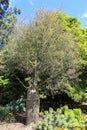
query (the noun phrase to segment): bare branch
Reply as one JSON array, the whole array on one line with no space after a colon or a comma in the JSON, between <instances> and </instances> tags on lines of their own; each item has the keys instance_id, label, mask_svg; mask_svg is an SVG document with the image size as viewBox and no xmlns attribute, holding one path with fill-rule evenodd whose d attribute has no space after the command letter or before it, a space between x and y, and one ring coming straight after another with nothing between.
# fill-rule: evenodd
<instances>
[{"instance_id":1,"label":"bare branch","mask_svg":"<svg viewBox=\"0 0 87 130\"><path fill-rule=\"evenodd\" d=\"M16 79L21 83L24 88L28 89L28 87L26 87L22 81L15 75Z\"/></svg>"}]
</instances>

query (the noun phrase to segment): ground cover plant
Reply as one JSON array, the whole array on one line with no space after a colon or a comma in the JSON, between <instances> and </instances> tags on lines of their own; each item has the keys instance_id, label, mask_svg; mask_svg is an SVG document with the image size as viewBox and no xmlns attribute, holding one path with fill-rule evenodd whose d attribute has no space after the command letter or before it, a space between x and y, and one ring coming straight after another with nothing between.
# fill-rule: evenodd
<instances>
[{"instance_id":1,"label":"ground cover plant","mask_svg":"<svg viewBox=\"0 0 87 130\"><path fill-rule=\"evenodd\" d=\"M25 99L22 97L17 100L14 100L7 104L6 107L9 111L16 113L17 112L25 112L26 110L26 109L25 105L26 107L25 103Z\"/></svg>"},{"instance_id":2,"label":"ground cover plant","mask_svg":"<svg viewBox=\"0 0 87 130\"><path fill-rule=\"evenodd\" d=\"M42 118L42 120L38 123L35 125L34 126L36 130L79 130L81 129L86 130L85 125L85 121L86 121L82 113L81 109L76 109L78 108L74 109L69 109L68 106L64 106L64 107L59 108L55 111L51 108L49 108L49 111L45 111L40 113L40 114Z\"/></svg>"}]
</instances>

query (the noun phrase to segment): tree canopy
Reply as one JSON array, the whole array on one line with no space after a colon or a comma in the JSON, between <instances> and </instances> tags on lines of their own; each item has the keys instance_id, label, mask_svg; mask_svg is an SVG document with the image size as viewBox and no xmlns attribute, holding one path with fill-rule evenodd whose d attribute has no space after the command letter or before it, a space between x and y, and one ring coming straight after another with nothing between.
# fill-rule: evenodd
<instances>
[{"instance_id":1,"label":"tree canopy","mask_svg":"<svg viewBox=\"0 0 87 130\"><path fill-rule=\"evenodd\" d=\"M37 80L38 82L38 79L45 83L50 84L49 86L53 84L59 85L61 83L76 79L78 75L79 65L78 61L81 59L77 53L78 49L76 42L75 44L73 40L73 35L70 33L64 32L62 27L56 15L56 13L52 13L41 10L41 13L37 13L35 17L29 24L30 25L24 26L20 25L20 26L15 28L14 32L12 34L9 39L9 43L5 50L3 58L3 60L5 56L5 67L6 65L9 69L9 70L13 71L17 69L24 72L26 75L26 77L30 78L32 81ZM42 78L45 77L46 79Z\"/></svg>"},{"instance_id":2,"label":"tree canopy","mask_svg":"<svg viewBox=\"0 0 87 130\"><path fill-rule=\"evenodd\" d=\"M58 93L58 91L65 87L65 83L71 83L73 84L76 80L79 74L79 70L81 69L79 62L81 58L78 52L78 45L73 38L73 34L69 31L65 31L63 25L58 18L58 13L54 12L50 12L42 9L38 11L32 21L27 25L20 25L15 27L13 32L12 33L9 37L8 44L5 49L2 50L1 55L1 62L3 65L3 69L7 71L7 72L14 73L16 77L22 85L28 89L27 94L27 123L29 123L33 121L36 121L38 117L39 107L39 98L38 91L39 89L43 89L52 93ZM21 80L15 73L15 72L19 71L24 74L24 77L25 83L21 81ZM32 107L32 111L30 110ZM31 112L34 111L33 113Z\"/></svg>"}]
</instances>

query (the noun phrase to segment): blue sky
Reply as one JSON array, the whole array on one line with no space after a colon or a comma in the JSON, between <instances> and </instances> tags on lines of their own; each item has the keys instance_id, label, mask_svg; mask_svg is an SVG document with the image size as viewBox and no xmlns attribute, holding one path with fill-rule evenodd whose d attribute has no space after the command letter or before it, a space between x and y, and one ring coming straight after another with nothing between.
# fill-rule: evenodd
<instances>
[{"instance_id":1,"label":"blue sky","mask_svg":"<svg viewBox=\"0 0 87 130\"><path fill-rule=\"evenodd\" d=\"M11 2L11 6L16 6L22 10L22 12L21 17L26 18L24 19L30 20L34 14L35 10L41 7L43 7L47 9L54 10L58 10L60 8L62 11L70 16L77 17L81 23L81 27L85 28L83 27L87 28L87 0L10 0Z\"/></svg>"}]
</instances>

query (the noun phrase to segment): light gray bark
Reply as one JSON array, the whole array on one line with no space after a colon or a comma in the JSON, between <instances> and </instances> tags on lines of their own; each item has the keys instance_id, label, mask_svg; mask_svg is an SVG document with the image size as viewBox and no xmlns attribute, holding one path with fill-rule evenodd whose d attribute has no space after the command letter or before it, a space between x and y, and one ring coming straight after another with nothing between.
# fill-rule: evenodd
<instances>
[{"instance_id":1,"label":"light gray bark","mask_svg":"<svg viewBox=\"0 0 87 130\"><path fill-rule=\"evenodd\" d=\"M39 113L40 101L39 97L36 91L37 90L32 89L30 90L28 90L27 95L26 108L26 117L27 115L26 125L27 125L33 122L37 122L39 117Z\"/></svg>"}]
</instances>

